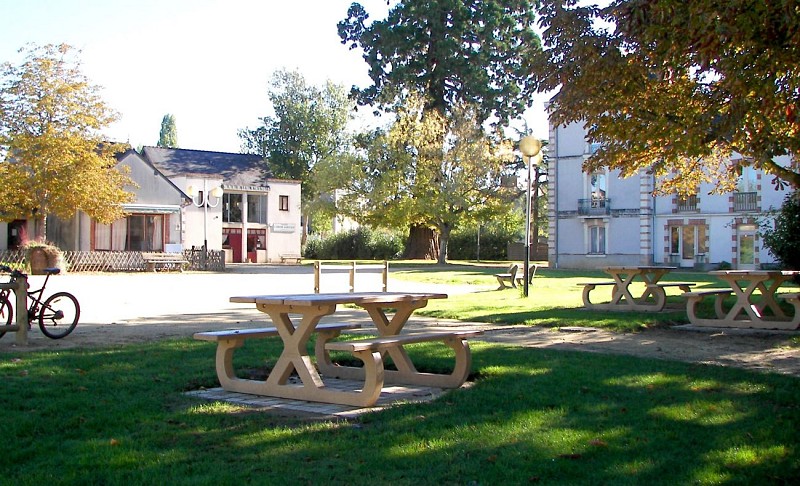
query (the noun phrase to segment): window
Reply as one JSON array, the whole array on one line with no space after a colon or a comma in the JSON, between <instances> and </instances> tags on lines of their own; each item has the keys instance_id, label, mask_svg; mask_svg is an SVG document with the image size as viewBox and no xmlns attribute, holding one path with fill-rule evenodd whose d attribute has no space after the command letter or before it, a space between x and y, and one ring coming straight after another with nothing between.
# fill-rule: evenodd
<instances>
[{"instance_id":1,"label":"window","mask_svg":"<svg viewBox=\"0 0 800 486\"><path fill-rule=\"evenodd\" d=\"M289 196L287 195L280 195L279 198L279 210L282 211L289 211Z\"/></svg>"},{"instance_id":2,"label":"window","mask_svg":"<svg viewBox=\"0 0 800 486\"><path fill-rule=\"evenodd\" d=\"M700 224L692 224L694 225L672 226L669 231L670 237L670 246L669 251L671 255L679 255L681 259L688 260L692 260L698 255L703 255L707 253L706 234L706 225Z\"/></svg>"},{"instance_id":3,"label":"window","mask_svg":"<svg viewBox=\"0 0 800 486\"><path fill-rule=\"evenodd\" d=\"M588 254L595 255L606 255L606 226L601 222L594 222L589 224L588 229Z\"/></svg>"},{"instance_id":4,"label":"window","mask_svg":"<svg viewBox=\"0 0 800 486\"><path fill-rule=\"evenodd\" d=\"M130 251L159 251L163 250L163 215L132 215L127 218L127 237L125 250Z\"/></svg>"},{"instance_id":5,"label":"window","mask_svg":"<svg viewBox=\"0 0 800 486\"><path fill-rule=\"evenodd\" d=\"M223 193L223 222L231 222L242 223L242 194Z\"/></svg>"},{"instance_id":6,"label":"window","mask_svg":"<svg viewBox=\"0 0 800 486\"><path fill-rule=\"evenodd\" d=\"M132 214L126 218L118 220L111 225L95 224L94 233L94 249L102 251L160 251L164 249L166 227L165 222L169 222L169 215L159 214Z\"/></svg>"},{"instance_id":7,"label":"window","mask_svg":"<svg viewBox=\"0 0 800 486\"><path fill-rule=\"evenodd\" d=\"M737 184L737 190L742 193L755 192L757 191L757 178L755 173L755 169L751 166L740 167L742 171Z\"/></svg>"},{"instance_id":8,"label":"window","mask_svg":"<svg viewBox=\"0 0 800 486\"><path fill-rule=\"evenodd\" d=\"M267 197L265 196L254 195L250 194L247 198L248 216L247 215L248 222L252 223L267 224Z\"/></svg>"},{"instance_id":9,"label":"window","mask_svg":"<svg viewBox=\"0 0 800 486\"><path fill-rule=\"evenodd\" d=\"M604 172L597 172L590 175L590 188L591 207L594 208L604 207L607 194L606 176Z\"/></svg>"}]
</instances>

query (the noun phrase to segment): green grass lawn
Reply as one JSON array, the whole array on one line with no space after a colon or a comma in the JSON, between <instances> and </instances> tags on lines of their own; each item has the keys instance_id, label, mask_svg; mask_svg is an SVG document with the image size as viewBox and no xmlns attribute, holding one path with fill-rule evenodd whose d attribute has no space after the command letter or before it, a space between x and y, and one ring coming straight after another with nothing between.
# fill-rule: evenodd
<instances>
[{"instance_id":1,"label":"green grass lawn","mask_svg":"<svg viewBox=\"0 0 800 486\"><path fill-rule=\"evenodd\" d=\"M0 353L2 417L0 433L6 444L0 465L0 484L105 484L410 484L796 484L800 479L800 382L796 377L712 366L617 356L473 343L473 385L424 404L408 404L347 421L310 421L187 397L184 391L218 386L214 370L214 344L184 339L95 349ZM602 273L541 270L526 299L516 290L488 291L432 302L424 311L430 315L526 325L590 325L625 331L685 319L679 296L670 301L670 312L655 314L590 312L581 311L579 281L603 277ZM392 270L400 278L462 284L491 285L500 266L410 266ZM259 371L269 368L280 351L280 340L274 338L249 343L236 354L237 369ZM428 343L408 350L421 371L445 370L450 364L450 350ZM709 285L720 285L706 274L676 274L669 277Z\"/></svg>"},{"instance_id":2,"label":"green grass lawn","mask_svg":"<svg viewBox=\"0 0 800 486\"><path fill-rule=\"evenodd\" d=\"M185 339L102 349L0 354L3 413L0 432L6 444L0 466L2 484L305 484L737 484L790 484L800 477L800 379L708 366L587 353L565 352L475 343L473 347L475 382L471 388L456 390L431 403L400 406L349 421L308 422L187 397L182 392L202 386L216 386L213 345ZM279 351L277 338L244 346L237 364L244 368L264 367L263 355ZM449 357L425 346L410 351L423 370L444 367Z\"/></svg>"}]
</instances>

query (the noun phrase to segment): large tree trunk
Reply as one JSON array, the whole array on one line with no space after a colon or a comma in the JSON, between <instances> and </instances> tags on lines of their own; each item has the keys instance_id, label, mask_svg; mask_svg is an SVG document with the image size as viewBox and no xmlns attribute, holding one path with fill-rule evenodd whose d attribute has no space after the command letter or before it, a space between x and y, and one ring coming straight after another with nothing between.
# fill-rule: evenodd
<instances>
[{"instance_id":1,"label":"large tree trunk","mask_svg":"<svg viewBox=\"0 0 800 486\"><path fill-rule=\"evenodd\" d=\"M440 228L439 239L439 249L437 261L437 264L443 265L447 263L447 253L449 238L451 231L450 225L446 225L442 228Z\"/></svg>"},{"instance_id":2,"label":"large tree trunk","mask_svg":"<svg viewBox=\"0 0 800 486\"><path fill-rule=\"evenodd\" d=\"M439 241L436 233L431 228L420 225L410 225L409 235L404 253L404 258L409 259L415 259L432 260L437 259L439 251Z\"/></svg>"}]
</instances>

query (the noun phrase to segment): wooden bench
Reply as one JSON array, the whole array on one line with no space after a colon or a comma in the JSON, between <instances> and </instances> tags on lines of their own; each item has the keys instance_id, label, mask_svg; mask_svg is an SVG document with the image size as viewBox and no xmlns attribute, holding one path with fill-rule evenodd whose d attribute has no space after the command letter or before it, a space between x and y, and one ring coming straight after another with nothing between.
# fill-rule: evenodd
<instances>
[{"instance_id":1,"label":"wooden bench","mask_svg":"<svg viewBox=\"0 0 800 486\"><path fill-rule=\"evenodd\" d=\"M323 347L328 351L336 351L349 352L363 361L367 369L341 366L328 366L324 368L326 374L340 378L357 379L372 374L383 377L384 382L410 384L447 388L458 388L466 381L471 367L471 355L467 339L480 335L484 331L476 330L460 330L456 331L435 331L404 334L346 341L328 341ZM422 373L416 370L403 349L403 345L440 341L455 351L455 364L451 374ZM383 365L383 356L388 352L398 370L384 370Z\"/></svg>"},{"instance_id":2,"label":"wooden bench","mask_svg":"<svg viewBox=\"0 0 800 486\"><path fill-rule=\"evenodd\" d=\"M300 264L302 260L302 256L299 254L282 254L278 256L281 258L281 263L285 263L288 261L293 261L297 264Z\"/></svg>"},{"instance_id":3,"label":"wooden bench","mask_svg":"<svg viewBox=\"0 0 800 486\"><path fill-rule=\"evenodd\" d=\"M529 275L529 285L532 284L537 270L538 269L538 265L531 265L529 268L528 277ZM519 277L521 276L516 277L516 282L518 286L520 286L524 285L524 274L523 276Z\"/></svg>"},{"instance_id":4,"label":"wooden bench","mask_svg":"<svg viewBox=\"0 0 800 486\"><path fill-rule=\"evenodd\" d=\"M142 257L144 261L146 270L155 272L157 268L168 269L176 268L182 272L186 266L188 268L189 262L179 253L154 253L142 253Z\"/></svg>"},{"instance_id":5,"label":"wooden bench","mask_svg":"<svg viewBox=\"0 0 800 486\"><path fill-rule=\"evenodd\" d=\"M509 267L506 273L495 274L495 278L496 277L500 286L499 285L498 291L506 288L516 288L516 275L518 271L518 265L514 264ZM512 285L509 286L504 282L508 282Z\"/></svg>"},{"instance_id":6,"label":"wooden bench","mask_svg":"<svg viewBox=\"0 0 800 486\"><path fill-rule=\"evenodd\" d=\"M233 365L233 355L236 349L242 347L247 339L260 339L279 335L277 328L273 327L266 328L238 329L200 332L193 334L193 339L217 342L216 359L215 367L218 378L223 388L227 389L231 383L246 381L237 377ZM315 349L318 356L325 355L325 359L329 360L325 346L327 342L339 335L342 330L357 329L362 326L357 323L326 323L317 325L314 330L319 334Z\"/></svg>"},{"instance_id":7,"label":"wooden bench","mask_svg":"<svg viewBox=\"0 0 800 486\"><path fill-rule=\"evenodd\" d=\"M731 289L714 289L710 290L692 291L683 293L682 296L687 298L687 315L691 323L695 325L706 326L717 326L723 323L720 321L725 317L726 313L722 306L724 300L733 294ZM696 313L697 305L709 296L715 297L714 306L717 319L707 319L698 317Z\"/></svg>"},{"instance_id":8,"label":"wooden bench","mask_svg":"<svg viewBox=\"0 0 800 486\"><path fill-rule=\"evenodd\" d=\"M696 285L696 283L690 282L659 282L654 285L665 289L671 287L677 287L684 292L690 292L692 287Z\"/></svg>"}]
</instances>

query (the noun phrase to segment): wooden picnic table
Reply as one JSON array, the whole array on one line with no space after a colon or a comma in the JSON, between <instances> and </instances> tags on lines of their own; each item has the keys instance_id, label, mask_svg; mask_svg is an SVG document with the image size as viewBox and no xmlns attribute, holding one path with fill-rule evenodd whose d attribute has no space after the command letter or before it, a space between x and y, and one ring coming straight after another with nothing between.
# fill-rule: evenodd
<instances>
[{"instance_id":1,"label":"wooden picnic table","mask_svg":"<svg viewBox=\"0 0 800 486\"><path fill-rule=\"evenodd\" d=\"M428 300L446 298L447 294L433 293L366 292L360 293L242 296L231 297L230 302L254 304L258 310L269 315L275 327L256 330L219 331L195 334L195 339L218 341L216 372L223 388L230 391L269 396L346 405L371 406L377 401L384 383L390 382L442 387L460 387L466 380L471 362L467 338L480 334L478 330L441 331L402 334L401 331L414 311L427 305ZM233 351L242 346L248 334L252 337L278 335L283 342L283 351L265 381L237 378L233 366ZM417 371L402 345L427 341L441 341L455 350L455 366L452 374L421 373ZM321 318L335 313L338 304L353 304L363 308L368 312L379 333L379 338L344 341L331 341L343 330L359 326L350 324L319 324ZM329 351L348 351L364 363L363 367L338 366L331 361ZM328 386L322 377L364 381L361 390L353 391ZM316 365L307 352L310 336L318 333L315 350ZM397 370L385 370L382 363L386 355L390 356ZM295 371L300 381L289 379ZM386 315L392 309L393 315Z\"/></svg>"},{"instance_id":2,"label":"wooden picnic table","mask_svg":"<svg viewBox=\"0 0 800 486\"><path fill-rule=\"evenodd\" d=\"M794 330L800 328L800 293L776 293L780 286L800 273L796 271L766 270L723 270L708 272L727 283L731 289L719 289L687 293L687 314L691 323L700 326L750 328ZM697 316L697 306L706 296L715 296L715 318L701 318ZM794 316L788 316L780 306L777 299L782 299L792 304L794 308ZM736 302L727 310L724 306L724 299L732 294L736 295Z\"/></svg>"},{"instance_id":3,"label":"wooden picnic table","mask_svg":"<svg viewBox=\"0 0 800 486\"><path fill-rule=\"evenodd\" d=\"M583 286L582 298L585 308L595 310L629 310L634 311L657 312L662 311L666 303L665 287L678 287L685 292L690 290L694 283L688 282L676 282L660 283L661 279L676 268L664 266L622 266L620 267L608 267L603 270L612 277L612 281L586 282L577 284ZM590 294L599 286L606 286L611 287L611 301L606 303L592 303ZM645 289L639 297L634 297L631 292L630 287L637 279L645 284Z\"/></svg>"}]
</instances>

